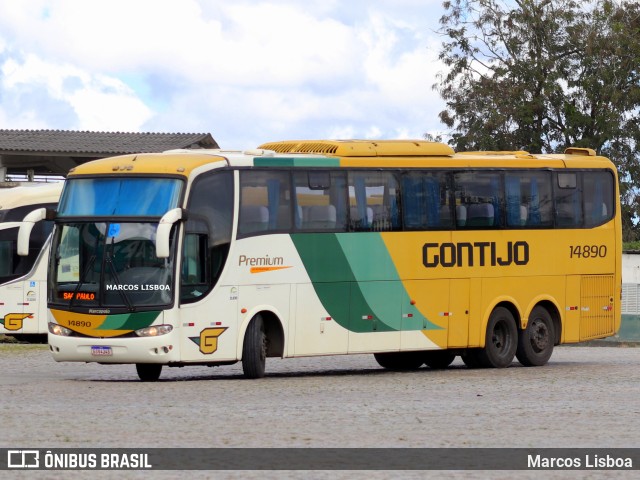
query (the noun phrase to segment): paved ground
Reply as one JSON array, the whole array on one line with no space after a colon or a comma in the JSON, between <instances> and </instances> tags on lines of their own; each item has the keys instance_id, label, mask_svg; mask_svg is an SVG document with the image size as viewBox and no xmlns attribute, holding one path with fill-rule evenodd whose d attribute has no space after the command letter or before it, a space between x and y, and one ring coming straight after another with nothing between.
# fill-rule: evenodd
<instances>
[{"instance_id":1,"label":"paved ground","mask_svg":"<svg viewBox=\"0 0 640 480\"><path fill-rule=\"evenodd\" d=\"M419 371L398 373L382 370L370 355L267 360L267 377L259 380L243 380L240 365L212 368L203 367L165 368L159 383L139 383L133 366L103 366L95 364L54 363L45 346L2 344L0 348L0 403L2 407L0 447L12 448L115 447L551 447L640 447L640 348L618 347L559 347L546 367L525 368L514 362L512 368L469 370L457 359L447 371L433 371L425 367ZM491 474L491 478L511 478L505 473ZM228 473L215 478L245 478ZM352 472L346 478L361 478Z\"/></svg>"}]
</instances>

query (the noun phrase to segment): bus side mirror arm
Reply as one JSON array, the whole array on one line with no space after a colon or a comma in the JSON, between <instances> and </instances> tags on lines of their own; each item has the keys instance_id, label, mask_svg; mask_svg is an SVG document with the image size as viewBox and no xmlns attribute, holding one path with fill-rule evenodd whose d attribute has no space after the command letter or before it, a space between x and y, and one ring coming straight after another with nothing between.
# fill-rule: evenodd
<instances>
[{"instance_id":1,"label":"bus side mirror arm","mask_svg":"<svg viewBox=\"0 0 640 480\"><path fill-rule=\"evenodd\" d=\"M186 219L186 211L180 208L175 208L170 210L160 219L156 235L156 258L168 258L170 255L170 244L169 244L171 228L178 221L182 219Z\"/></svg>"},{"instance_id":2,"label":"bus side mirror arm","mask_svg":"<svg viewBox=\"0 0 640 480\"><path fill-rule=\"evenodd\" d=\"M26 215L21 223L18 233L17 246L17 254L20 256L28 256L29 252L29 246L30 236L35 223L47 219L49 214L46 208L41 208L33 211Z\"/></svg>"}]
</instances>

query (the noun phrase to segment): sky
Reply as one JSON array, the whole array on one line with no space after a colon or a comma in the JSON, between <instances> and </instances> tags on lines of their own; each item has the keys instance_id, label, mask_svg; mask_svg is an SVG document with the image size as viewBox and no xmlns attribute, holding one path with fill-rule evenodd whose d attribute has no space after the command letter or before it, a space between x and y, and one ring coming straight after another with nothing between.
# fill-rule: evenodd
<instances>
[{"instance_id":1,"label":"sky","mask_svg":"<svg viewBox=\"0 0 640 480\"><path fill-rule=\"evenodd\" d=\"M125 132L210 133L222 148L235 149L252 148L269 141L303 139L365 139L422 138L426 132L435 135L446 132L437 115L445 105L432 87L444 66L437 59L442 39L436 33L443 10L440 0L117 0L0 0L0 129L40 129Z\"/></svg>"}]
</instances>

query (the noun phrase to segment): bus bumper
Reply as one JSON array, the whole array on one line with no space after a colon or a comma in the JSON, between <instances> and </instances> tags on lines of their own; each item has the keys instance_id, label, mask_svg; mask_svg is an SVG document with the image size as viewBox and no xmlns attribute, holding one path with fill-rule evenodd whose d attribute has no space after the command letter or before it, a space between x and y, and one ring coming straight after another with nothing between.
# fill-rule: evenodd
<instances>
[{"instance_id":1,"label":"bus bumper","mask_svg":"<svg viewBox=\"0 0 640 480\"><path fill-rule=\"evenodd\" d=\"M121 364L146 363L157 363L164 364L179 361L179 339L175 331L168 334L154 337L102 338L78 337L70 337L48 334L48 342L54 360L60 362L91 362Z\"/></svg>"}]
</instances>

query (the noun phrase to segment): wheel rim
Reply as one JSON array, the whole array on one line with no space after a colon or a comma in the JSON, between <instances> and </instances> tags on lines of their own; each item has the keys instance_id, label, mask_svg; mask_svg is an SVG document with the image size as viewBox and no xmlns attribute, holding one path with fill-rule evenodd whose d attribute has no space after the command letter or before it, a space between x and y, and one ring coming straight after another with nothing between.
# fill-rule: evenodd
<instances>
[{"instance_id":1,"label":"wheel rim","mask_svg":"<svg viewBox=\"0 0 640 480\"><path fill-rule=\"evenodd\" d=\"M533 349L538 353L543 351L548 348L550 339L549 330L547 324L541 319L535 319L532 323L531 327L530 336L530 342Z\"/></svg>"},{"instance_id":2,"label":"wheel rim","mask_svg":"<svg viewBox=\"0 0 640 480\"><path fill-rule=\"evenodd\" d=\"M499 321L496 325L493 331L492 336L492 342L497 352L501 355L508 351L509 347L510 337L507 326L504 321Z\"/></svg>"}]
</instances>

